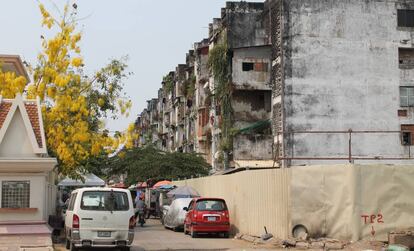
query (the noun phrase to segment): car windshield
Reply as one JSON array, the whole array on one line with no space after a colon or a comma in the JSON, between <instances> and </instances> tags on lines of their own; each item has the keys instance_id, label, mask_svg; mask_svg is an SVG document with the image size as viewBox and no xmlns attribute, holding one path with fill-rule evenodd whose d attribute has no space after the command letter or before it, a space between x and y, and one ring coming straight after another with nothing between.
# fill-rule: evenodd
<instances>
[{"instance_id":1,"label":"car windshield","mask_svg":"<svg viewBox=\"0 0 414 251\"><path fill-rule=\"evenodd\" d=\"M127 193L123 192L113 191L85 191L82 196L81 205L81 210L105 211L125 211L129 210L129 206Z\"/></svg>"},{"instance_id":2,"label":"car windshield","mask_svg":"<svg viewBox=\"0 0 414 251\"><path fill-rule=\"evenodd\" d=\"M202 201L198 201L196 205L196 209L199 211L220 211L227 210L227 208L225 202L221 200L200 200Z\"/></svg>"}]
</instances>

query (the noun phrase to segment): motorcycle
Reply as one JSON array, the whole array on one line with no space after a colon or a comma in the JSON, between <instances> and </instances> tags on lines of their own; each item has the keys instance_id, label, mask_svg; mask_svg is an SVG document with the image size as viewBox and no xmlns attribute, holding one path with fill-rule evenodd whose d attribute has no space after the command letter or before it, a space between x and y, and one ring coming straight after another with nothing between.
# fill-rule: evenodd
<instances>
[{"instance_id":1,"label":"motorcycle","mask_svg":"<svg viewBox=\"0 0 414 251\"><path fill-rule=\"evenodd\" d=\"M138 224L139 223L142 228L145 223L145 214L143 213L138 213L138 218L139 216L138 220Z\"/></svg>"},{"instance_id":2,"label":"motorcycle","mask_svg":"<svg viewBox=\"0 0 414 251\"><path fill-rule=\"evenodd\" d=\"M146 223L145 218L145 213L146 209L145 207L142 209L138 209L135 215L136 223L139 223L142 228L145 223Z\"/></svg>"}]
</instances>

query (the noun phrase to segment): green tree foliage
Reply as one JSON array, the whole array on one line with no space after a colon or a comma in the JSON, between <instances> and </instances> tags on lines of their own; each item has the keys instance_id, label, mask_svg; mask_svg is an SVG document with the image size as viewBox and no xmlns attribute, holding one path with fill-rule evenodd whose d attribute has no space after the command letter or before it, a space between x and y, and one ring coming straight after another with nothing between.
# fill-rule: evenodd
<instances>
[{"instance_id":1,"label":"green tree foliage","mask_svg":"<svg viewBox=\"0 0 414 251\"><path fill-rule=\"evenodd\" d=\"M122 150L122 154L118 154L110 159L108 167L109 173L113 175L117 175L126 173L128 177L127 179L127 183L132 184L138 181L144 181L148 179L158 180L167 179L180 179L189 178L193 176L207 175L209 171L210 167L199 154L175 152L172 153L160 151L152 146L147 146L143 148L126 149Z\"/></svg>"}]
</instances>

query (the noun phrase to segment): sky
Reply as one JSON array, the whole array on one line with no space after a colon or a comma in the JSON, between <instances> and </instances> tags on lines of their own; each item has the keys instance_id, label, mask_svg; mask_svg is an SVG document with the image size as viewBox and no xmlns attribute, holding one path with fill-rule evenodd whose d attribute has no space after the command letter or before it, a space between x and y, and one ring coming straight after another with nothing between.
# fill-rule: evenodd
<instances>
[{"instance_id":1,"label":"sky","mask_svg":"<svg viewBox=\"0 0 414 251\"><path fill-rule=\"evenodd\" d=\"M225 6L225 0L119 0L115 1L103 0L77 0L80 22L79 28L83 34L81 46L86 72L92 73L104 66L113 58L118 58L128 55L128 70L134 74L125 81L125 91L132 101L133 105L129 117L106 121L110 131L121 131L126 129L128 124L134 121L139 113L146 107L146 100L156 97L163 76L170 71L174 70L177 64L185 63L185 54L192 48L194 43L208 36L208 24L216 17L220 17L220 9ZM39 2L43 3L52 13L55 7L62 9L67 0L1 0L2 12L0 19L2 26L2 34L0 38L0 54L15 54L19 55L28 62L35 64L37 56L41 49L40 36L44 35L48 38L46 29L41 27L41 17L38 7ZM250 0L254 2L264 2L260 0Z\"/></svg>"}]
</instances>

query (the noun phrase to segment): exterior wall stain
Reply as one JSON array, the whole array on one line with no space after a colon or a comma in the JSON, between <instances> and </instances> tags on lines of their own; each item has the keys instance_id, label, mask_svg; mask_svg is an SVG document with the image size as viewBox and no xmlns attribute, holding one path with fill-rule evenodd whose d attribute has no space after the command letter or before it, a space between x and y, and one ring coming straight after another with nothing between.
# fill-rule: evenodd
<instances>
[{"instance_id":1,"label":"exterior wall stain","mask_svg":"<svg viewBox=\"0 0 414 251\"><path fill-rule=\"evenodd\" d=\"M267 7L281 5L281 27L275 21L271 23L272 37L272 66L281 65L282 73L278 73L278 67L273 67L271 79L273 96L273 127L276 143L281 139L276 138L278 132L285 132L282 142L285 156L316 157L346 157L348 153L348 135L335 135L301 134L285 133L291 131L325 131L370 130L399 131L401 124L414 124L413 116L397 117L397 111L401 108L399 104L399 86L414 86L414 70L398 69L398 48L412 48L414 43L414 30L397 26L397 9L414 9L414 1L410 0L392 2L379 0L361 1L354 0L338 1L332 0L324 1L302 0L268 0ZM356 134L353 139L352 151L355 156L407 157L407 146L402 146L399 134ZM284 166L339 163L336 161L296 161L285 161ZM278 29L282 33L281 44L277 44L278 39L275 35ZM402 161L378 161L385 164L394 164ZM278 50L282 52L282 59L278 60ZM282 113L278 112L280 102L282 107ZM282 126L277 126L281 116ZM282 79L279 85L278 78L279 74Z\"/></svg>"}]
</instances>

